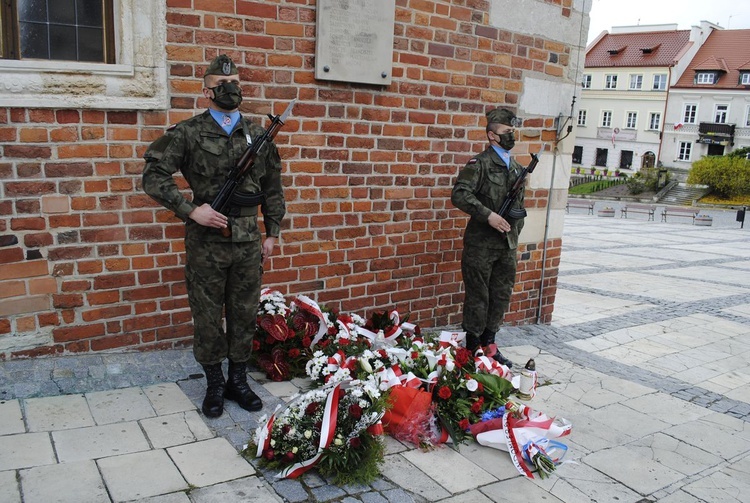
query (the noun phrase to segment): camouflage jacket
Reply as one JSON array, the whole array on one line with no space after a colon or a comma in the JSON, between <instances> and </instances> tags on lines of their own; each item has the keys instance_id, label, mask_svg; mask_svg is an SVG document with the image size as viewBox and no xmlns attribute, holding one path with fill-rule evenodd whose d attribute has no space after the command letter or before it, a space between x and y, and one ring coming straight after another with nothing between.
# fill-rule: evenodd
<instances>
[{"instance_id":1,"label":"camouflage jacket","mask_svg":"<svg viewBox=\"0 0 750 503\"><path fill-rule=\"evenodd\" d=\"M451 200L454 206L471 215L464 234L464 244L488 248L506 248L515 249L518 244L518 237L524 225L524 218L509 222L512 227L510 232L502 233L491 227L487 221L491 212L498 212L506 196L524 168L512 157L510 170L491 146L470 160L460 172L452 191ZM522 209L524 205L523 191L511 207Z\"/></svg>"},{"instance_id":2,"label":"camouflage jacket","mask_svg":"<svg viewBox=\"0 0 750 503\"><path fill-rule=\"evenodd\" d=\"M205 111L168 129L164 135L152 143L144 155L146 163L143 174L143 187L145 192L186 222L186 237L207 241L229 241L238 242L258 240L257 214L253 215L253 208L245 208L241 216L228 218L233 234L228 238L223 236L220 229L204 227L187 217L200 204L212 202L224 183L228 174L248 147L246 132L254 139L264 132L263 128L241 117L231 135L227 135L209 113ZM279 236L281 221L286 212L281 177L281 160L275 145L269 141L260 151L249 174L238 189L251 194L263 191L266 196L265 202L261 207L267 236ZM173 176L177 171L181 172L193 193L193 200L189 201L181 192Z\"/></svg>"}]
</instances>

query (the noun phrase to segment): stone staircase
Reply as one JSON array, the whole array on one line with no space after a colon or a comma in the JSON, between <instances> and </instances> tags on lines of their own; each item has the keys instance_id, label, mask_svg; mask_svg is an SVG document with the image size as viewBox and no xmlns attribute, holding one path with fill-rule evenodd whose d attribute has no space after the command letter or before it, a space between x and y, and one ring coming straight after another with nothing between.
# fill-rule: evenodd
<instances>
[{"instance_id":1,"label":"stone staircase","mask_svg":"<svg viewBox=\"0 0 750 503\"><path fill-rule=\"evenodd\" d=\"M704 186L689 185L682 183L678 183L660 197L658 202L665 205L686 206L692 206L694 201L699 199L708 193L709 189Z\"/></svg>"}]
</instances>

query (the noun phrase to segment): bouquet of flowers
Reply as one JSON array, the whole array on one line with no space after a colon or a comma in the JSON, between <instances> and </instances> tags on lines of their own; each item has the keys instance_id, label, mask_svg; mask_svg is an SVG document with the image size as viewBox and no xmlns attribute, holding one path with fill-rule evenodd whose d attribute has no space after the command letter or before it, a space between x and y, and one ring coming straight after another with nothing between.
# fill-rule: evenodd
<instances>
[{"instance_id":1,"label":"bouquet of flowers","mask_svg":"<svg viewBox=\"0 0 750 503\"><path fill-rule=\"evenodd\" d=\"M378 465L383 461L384 449L380 435L382 431L379 422L385 410L385 399L372 380L366 381L353 380L344 383L340 382L310 391L298 396L282 410L278 409L269 419L260 421L260 425L246 453L262 458L261 462L267 466L280 469L279 477L295 478L315 466L324 476L331 477L335 484L365 484L375 479L379 474Z\"/></svg>"},{"instance_id":2,"label":"bouquet of flowers","mask_svg":"<svg viewBox=\"0 0 750 503\"><path fill-rule=\"evenodd\" d=\"M253 344L253 363L265 371L268 378L275 381L281 381L304 375L304 368L312 353L310 347L322 340L328 330L324 315L315 302L303 296L298 297L288 307L282 293L265 288L261 293L260 302L256 323L257 331Z\"/></svg>"}]
</instances>

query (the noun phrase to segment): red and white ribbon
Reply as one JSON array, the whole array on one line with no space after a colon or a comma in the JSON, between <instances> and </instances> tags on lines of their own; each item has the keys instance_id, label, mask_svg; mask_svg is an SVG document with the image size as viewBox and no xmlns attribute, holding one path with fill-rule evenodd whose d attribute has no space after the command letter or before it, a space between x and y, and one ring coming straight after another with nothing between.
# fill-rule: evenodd
<instances>
[{"instance_id":1,"label":"red and white ribbon","mask_svg":"<svg viewBox=\"0 0 750 503\"><path fill-rule=\"evenodd\" d=\"M318 451L315 456L305 461L296 463L286 468L279 473L278 477L283 478L296 478L315 466L322 455L324 450L330 445L334 438L337 422L337 416L340 390L341 384L339 383L330 391L326 400L320 436Z\"/></svg>"}]
</instances>

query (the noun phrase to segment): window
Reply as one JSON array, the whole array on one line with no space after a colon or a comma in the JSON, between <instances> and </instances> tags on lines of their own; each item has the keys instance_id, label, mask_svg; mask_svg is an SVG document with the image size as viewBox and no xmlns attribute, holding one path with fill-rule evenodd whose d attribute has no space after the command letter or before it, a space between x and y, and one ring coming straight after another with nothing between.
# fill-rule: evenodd
<instances>
[{"instance_id":1,"label":"window","mask_svg":"<svg viewBox=\"0 0 750 503\"><path fill-rule=\"evenodd\" d=\"M666 90L667 86L667 74L655 74L653 77L653 84L652 89L661 91Z\"/></svg>"},{"instance_id":2,"label":"window","mask_svg":"<svg viewBox=\"0 0 750 503\"><path fill-rule=\"evenodd\" d=\"M659 130L660 126L660 124L661 114L652 112L649 116L649 124L648 129L651 130Z\"/></svg>"},{"instance_id":3,"label":"window","mask_svg":"<svg viewBox=\"0 0 750 503\"><path fill-rule=\"evenodd\" d=\"M581 164L582 162L583 147L581 146L574 146L574 150L572 156L572 162L576 164Z\"/></svg>"},{"instance_id":4,"label":"window","mask_svg":"<svg viewBox=\"0 0 750 503\"><path fill-rule=\"evenodd\" d=\"M578 118L577 125L580 126L586 126L587 112L586 110L579 110L578 114Z\"/></svg>"},{"instance_id":5,"label":"window","mask_svg":"<svg viewBox=\"0 0 750 503\"><path fill-rule=\"evenodd\" d=\"M632 90L638 90L642 89L643 77L643 75L630 75L630 82L629 89Z\"/></svg>"},{"instance_id":6,"label":"window","mask_svg":"<svg viewBox=\"0 0 750 503\"><path fill-rule=\"evenodd\" d=\"M2 2L3 31L2 36L2 58L7 59L27 59L111 63L115 63L113 9L112 0L11 0Z\"/></svg>"},{"instance_id":7,"label":"window","mask_svg":"<svg viewBox=\"0 0 750 503\"><path fill-rule=\"evenodd\" d=\"M680 142L679 145L678 155L678 159L682 161L690 161L691 156L692 144L691 142Z\"/></svg>"},{"instance_id":8,"label":"window","mask_svg":"<svg viewBox=\"0 0 750 503\"><path fill-rule=\"evenodd\" d=\"M612 111L602 111L602 116L601 127L611 127L612 117Z\"/></svg>"},{"instance_id":9,"label":"window","mask_svg":"<svg viewBox=\"0 0 750 503\"><path fill-rule=\"evenodd\" d=\"M0 107L78 109L163 110L169 107L168 67L164 63L166 59L166 1L108 0L1 0L0 10L0 74L5 85L0 85ZM101 45L92 43L97 33L101 36ZM101 26L94 23L101 15Z\"/></svg>"},{"instance_id":10,"label":"window","mask_svg":"<svg viewBox=\"0 0 750 503\"><path fill-rule=\"evenodd\" d=\"M623 150L621 153L620 163L619 167L622 169L630 169L632 165L633 159L633 151Z\"/></svg>"},{"instance_id":11,"label":"window","mask_svg":"<svg viewBox=\"0 0 750 503\"><path fill-rule=\"evenodd\" d=\"M606 75L605 80L605 89L616 89L617 87L617 75L615 74L613 75Z\"/></svg>"},{"instance_id":12,"label":"window","mask_svg":"<svg viewBox=\"0 0 750 503\"><path fill-rule=\"evenodd\" d=\"M746 73L742 73L740 82L742 86L743 85L750 85L750 72L744 72Z\"/></svg>"},{"instance_id":13,"label":"window","mask_svg":"<svg viewBox=\"0 0 750 503\"><path fill-rule=\"evenodd\" d=\"M628 129L635 129L637 124L637 112L627 112L626 117L626 121L625 128Z\"/></svg>"},{"instance_id":14,"label":"window","mask_svg":"<svg viewBox=\"0 0 750 503\"><path fill-rule=\"evenodd\" d=\"M714 122L717 123L722 123L722 124L727 122L728 109L728 105L724 104L717 104L715 107L715 113Z\"/></svg>"},{"instance_id":15,"label":"window","mask_svg":"<svg viewBox=\"0 0 750 503\"><path fill-rule=\"evenodd\" d=\"M595 165L601 167L607 167L608 149L597 148L596 151Z\"/></svg>"},{"instance_id":16,"label":"window","mask_svg":"<svg viewBox=\"0 0 750 503\"><path fill-rule=\"evenodd\" d=\"M582 80L582 88L585 89L589 89L591 88L592 80L592 76L589 74L584 74Z\"/></svg>"},{"instance_id":17,"label":"window","mask_svg":"<svg viewBox=\"0 0 750 503\"><path fill-rule=\"evenodd\" d=\"M750 127L750 105L749 105L746 107L745 122L744 126L746 127Z\"/></svg>"},{"instance_id":18,"label":"window","mask_svg":"<svg viewBox=\"0 0 750 503\"><path fill-rule=\"evenodd\" d=\"M715 80L715 74L708 72L700 72L696 74L695 84L714 84Z\"/></svg>"},{"instance_id":19,"label":"window","mask_svg":"<svg viewBox=\"0 0 750 503\"><path fill-rule=\"evenodd\" d=\"M696 122L697 108L697 104L685 104L683 114L683 122L686 124L695 124Z\"/></svg>"}]
</instances>

